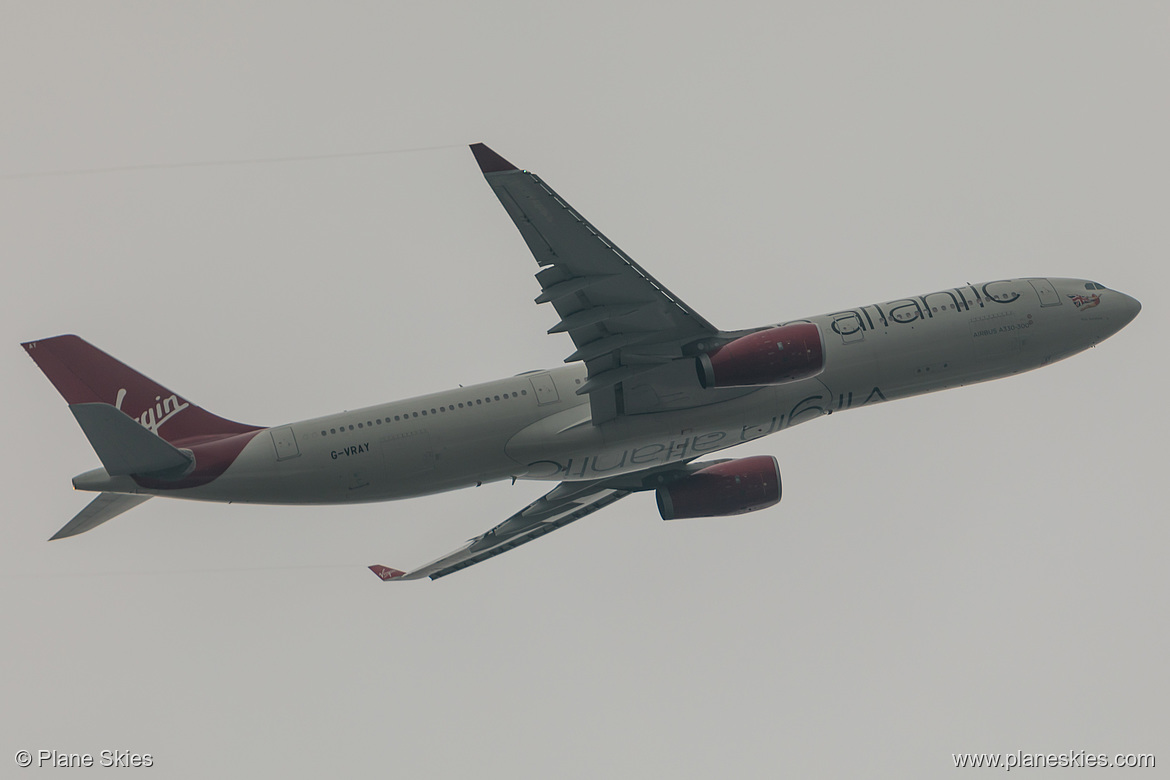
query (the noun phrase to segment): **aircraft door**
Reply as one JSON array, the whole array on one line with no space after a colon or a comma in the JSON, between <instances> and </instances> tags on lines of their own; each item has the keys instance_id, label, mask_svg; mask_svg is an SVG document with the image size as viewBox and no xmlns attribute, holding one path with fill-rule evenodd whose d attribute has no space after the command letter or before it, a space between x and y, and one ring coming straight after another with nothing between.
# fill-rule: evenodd
<instances>
[{"instance_id":1,"label":"aircraft door","mask_svg":"<svg viewBox=\"0 0 1170 780\"><path fill-rule=\"evenodd\" d=\"M538 405L544 405L559 402L559 394L551 377L548 373L543 372L532 376L529 379L535 393Z\"/></svg>"},{"instance_id":2,"label":"aircraft door","mask_svg":"<svg viewBox=\"0 0 1170 780\"><path fill-rule=\"evenodd\" d=\"M1060 298L1051 282L1047 279L1038 278L1028 280L1038 296L1042 307L1056 306L1062 303Z\"/></svg>"},{"instance_id":3,"label":"aircraft door","mask_svg":"<svg viewBox=\"0 0 1170 780\"><path fill-rule=\"evenodd\" d=\"M856 343L864 340L864 325L859 314L853 311L835 315L830 330L839 335L844 344Z\"/></svg>"},{"instance_id":4,"label":"aircraft door","mask_svg":"<svg viewBox=\"0 0 1170 780\"><path fill-rule=\"evenodd\" d=\"M285 426L269 430L274 445L277 461L282 461L291 459L300 456L300 451L291 426Z\"/></svg>"}]
</instances>

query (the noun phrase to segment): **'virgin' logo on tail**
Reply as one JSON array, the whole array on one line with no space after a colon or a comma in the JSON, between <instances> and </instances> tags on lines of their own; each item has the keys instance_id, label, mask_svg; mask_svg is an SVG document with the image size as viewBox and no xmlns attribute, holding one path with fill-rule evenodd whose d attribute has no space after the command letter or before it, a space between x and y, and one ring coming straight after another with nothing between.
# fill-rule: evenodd
<instances>
[{"instance_id":1,"label":"'virgin' logo on tail","mask_svg":"<svg viewBox=\"0 0 1170 780\"><path fill-rule=\"evenodd\" d=\"M182 401L173 393L166 400L156 395L154 407L149 407L134 420L158 436L158 428L182 410L188 408L190 404ZM123 388L118 391L114 408L121 410L122 404L127 394L127 390Z\"/></svg>"}]
</instances>

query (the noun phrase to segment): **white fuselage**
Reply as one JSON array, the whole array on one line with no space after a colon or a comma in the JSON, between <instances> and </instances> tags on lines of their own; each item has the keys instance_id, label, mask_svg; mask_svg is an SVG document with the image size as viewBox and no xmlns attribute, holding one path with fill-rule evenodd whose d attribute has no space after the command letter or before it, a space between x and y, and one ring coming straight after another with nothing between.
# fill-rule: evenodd
<instances>
[{"instance_id":1,"label":"white fuselage","mask_svg":"<svg viewBox=\"0 0 1170 780\"><path fill-rule=\"evenodd\" d=\"M428 494L508 478L566 481L598 479L707 455L834 412L996 378L1036 368L1091 347L1129 323L1140 307L1128 296L1078 279L1014 279L959 288L807 318L820 327L824 342L824 371L816 377L780 385L730 391L702 390L690 359L662 368L694 386L677 400L641 397L632 385L627 413L600 426L591 424L588 396L575 393L586 379L584 366L577 364L270 428L255 435L228 469L208 485L175 490L142 489L126 477L96 479L93 472L75 480L78 488L163 494L188 499L289 504L323 504L376 501Z\"/></svg>"}]
</instances>

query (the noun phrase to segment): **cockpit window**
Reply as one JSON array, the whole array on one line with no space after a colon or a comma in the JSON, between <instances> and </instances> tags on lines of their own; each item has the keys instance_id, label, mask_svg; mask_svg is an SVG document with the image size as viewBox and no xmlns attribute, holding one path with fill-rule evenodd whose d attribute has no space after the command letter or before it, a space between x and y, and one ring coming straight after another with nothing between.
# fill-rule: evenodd
<instances>
[{"instance_id":1,"label":"cockpit window","mask_svg":"<svg viewBox=\"0 0 1170 780\"><path fill-rule=\"evenodd\" d=\"M1089 282L1085 284L1085 289L1090 290L1103 290L1108 289L1104 287L1104 286L1094 282Z\"/></svg>"}]
</instances>

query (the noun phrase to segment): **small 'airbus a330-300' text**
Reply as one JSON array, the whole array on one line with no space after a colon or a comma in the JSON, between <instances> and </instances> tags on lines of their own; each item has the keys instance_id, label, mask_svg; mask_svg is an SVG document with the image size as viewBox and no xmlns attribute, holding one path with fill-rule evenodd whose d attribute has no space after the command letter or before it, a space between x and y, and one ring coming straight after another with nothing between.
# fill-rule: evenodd
<instances>
[{"instance_id":1,"label":"small 'airbus a330-300' text","mask_svg":"<svg viewBox=\"0 0 1170 780\"><path fill-rule=\"evenodd\" d=\"M700 459L830 413L1016 374L1052 363L1098 344L1131 322L1142 308L1133 297L1081 278L1016 278L977 283L739 331L720 331L671 293L532 173L517 168L481 143L470 147L487 181L538 262L539 303L551 303L559 318L549 333L567 333L575 346L566 366L274 427L241 424L218 417L123 364L73 334L24 343L25 349L65 399L103 466L74 477L74 488L100 494L52 538L80 534L155 496L211 501L277 504L340 504L400 499L507 479L545 480L556 484L545 495L445 557L409 572L378 565L369 567L383 580L438 579L535 539L638 491L655 491L662 519L723 516L763 509L781 500L780 471L775 457Z\"/></svg>"}]
</instances>

